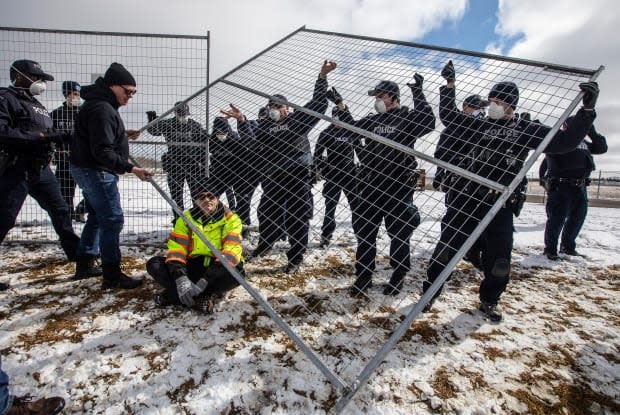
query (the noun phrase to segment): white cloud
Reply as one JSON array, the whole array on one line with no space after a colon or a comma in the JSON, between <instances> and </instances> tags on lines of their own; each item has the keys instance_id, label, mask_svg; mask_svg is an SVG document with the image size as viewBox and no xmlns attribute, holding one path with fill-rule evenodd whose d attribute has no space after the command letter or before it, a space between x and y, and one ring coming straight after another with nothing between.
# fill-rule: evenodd
<instances>
[{"instance_id":1,"label":"white cloud","mask_svg":"<svg viewBox=\"0 0 620 415\"><path fill-rule=\"evenodd\" d=\"M620 14L615 12L618 4L612 0L595 0L586 2L577 0L562 0L550 2L543 2L536 0L500 0L496 31L500 38L497 42L493 42L488 49L496 52L512 38L517 37L516 43L509 49L500 51L512 56L591 69L604 65L605 69L598 79L601 90L598 106L598 117L596 124L599 130L606 135L610 147L608 155L596 157L598 168L605 170L618 170L615 160L620 152L620 125L616 120L620 107L620 87L617 82L620 75L620 38L615 34L620 24Z\"/></svg>"}]
</instances>

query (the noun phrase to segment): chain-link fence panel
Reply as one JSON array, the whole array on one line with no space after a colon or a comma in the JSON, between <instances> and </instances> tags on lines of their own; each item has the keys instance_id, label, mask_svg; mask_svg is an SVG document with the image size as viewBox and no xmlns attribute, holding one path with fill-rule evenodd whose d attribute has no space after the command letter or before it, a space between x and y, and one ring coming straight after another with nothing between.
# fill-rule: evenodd
<instances>
[{"instance_id":1,"label":"chain-link fence panel","mask_svg":"<svg viewBox=\"0 0 620 415\"><path fill-rule=\"evenodd\" d=\"M595 79L598 72L436 47L301 29L211 84L209 90L212 147L209 185L218 193L233 192L246 225L247 281L278 315L276 322L291 329L308 350L308 355L342 394L335 408L342 410L404 334L406 338L397 348L414 347L411 338L419 334L413 322L422 311L433 312L432 304L450 275L454 275L442 294L448 297L451 289L470 289L483 299L481 318L497 320L497 302L508 281L513 218L524 201L524 174L543 150L562 152L581 143L593 118L591 111L581 110L563 126L580 101L580 83ZM454 269L459 261L478 240L469 260L486 276L480 289L461 274L475 271L474 267ZM420 180L426 172L444 177L435 184L437 189L421 191ZM257 310L253 316L268 336L275 336L270 322L257 318L263 313ZM251 201L249 212L239 205L239 200Z\"/></svg>"},{"instance_id":2,"label":"chain-link fence panel","mask_svg":"<svg viewBox=\"0 0 620 415\"><path fill-rule=\"evenodd\" d=\"M69 131L73 129L80 103L76 94L68 94L94 82L103 75L112 62L119 62L133 74L137 84L137 92L127 105L118 108L127 129L138 129L148 121L147 112L156 114L164 112L208 83L208 36L71 31L13 28L0 28L0 65L3 69L0 73L0 85L10 85L9 68L16 59L28 59L37 61L47 73L53 74L55 80L47 84L47 91L38 97L51 114L56 129ZM171 218L171 210L164 199L148 197L145 189L146 185L132 175L123 178L120 187L125 219L121 240L124 244L149 243L165 239ZM48 215L35 200L29 197L22 208L16 224L6 239L16 241L57 241ZM88 210L79 189L75 184L70 171L69 147L56 147L51 164L60 186L62 194L72 212L74 228L79 235ZM137 140L130 140L130 153L135 161L161 175L166 174L161 162L174 146L167 143L172 137L164 132L164 124L153 128L154 135L142 134ZM194 118L205 122L206 106L190 108ZM185 188L184 196L189 199L189 189Z\"/></svg>"}]
</instances>

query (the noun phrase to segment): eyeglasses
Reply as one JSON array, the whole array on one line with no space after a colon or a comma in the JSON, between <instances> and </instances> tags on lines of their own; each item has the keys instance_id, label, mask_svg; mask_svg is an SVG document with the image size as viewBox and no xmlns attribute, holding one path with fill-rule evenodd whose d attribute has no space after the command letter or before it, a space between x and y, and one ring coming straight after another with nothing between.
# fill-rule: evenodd
<instances>
[{"instance_id":1,"label":"eyeglasses","mask_svg":"<svg viewBox=\"0 0 620 415\"><path fill-rule=\"evenodd\" d=\"M271 103L270 105L269 103L267 107L270 109L280 109L286 106L282 104Z\"/></svg>"},{"instance_id":2,"label":"eyeglasses","mask_svg":"<svg viewBox=\"0 0 620 415\"><path fill-rule=\"evenodd\" d=\"M123 90L125 94L129 97L131 97L135 95L137 93L137 89L129 89L121 85L119 85Z\"/></svg>"}]
</instances>

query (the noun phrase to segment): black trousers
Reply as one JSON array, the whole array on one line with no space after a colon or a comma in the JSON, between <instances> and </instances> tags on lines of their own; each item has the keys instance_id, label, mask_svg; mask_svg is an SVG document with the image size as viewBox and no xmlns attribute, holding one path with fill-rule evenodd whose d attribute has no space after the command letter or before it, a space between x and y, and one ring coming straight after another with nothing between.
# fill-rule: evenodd
<instances>
[{"instance_id":1,"label":"black trousers","mask_svg":"<svg viewBox=\"0 0 620 415\"><path fill-rule=\"evenodd\" d=\"M489 303L497 303L505 290L509 281L511 254L513 242L513 214L510 208L502 207L479 238L477 243L482 255L482 262L484 277L479 290L480 300ZM440 239L431 257L427 271L427 279L423 284L423 292L428 289L472 233L478 224L490 209L492 204L490 200L481 203L479 197L471 197L467 194L463 193L454 196L453 201L448 204L446 212L442 220L442 229Z\"/></svg>"},{"instance_id":2,"label":"black trousers","mask_svg":"<svg viewBox=\"0 0 620 415\"><path fill-rule=\"evenodd\" d=\"M186 181L190 190L190 192L205 175L201 166L197 164L183 163L180 161L176 162L172 161L170 169L167 172L167 182L171 198L179 207L182 211L185 210L183 194L184 196L184 185ZM178 215L173 211L175 219Z\"/></svg>"},{"instance_id":3,"label":"black trousers","mask_svg":"<svg viewBox=\"0 0 620 415\"><path fill-rule=\"evenodd\" d=\"M322 238L330 240L336 227L335 215L337 206L340 198L341 193L344 193L352 212L352 223L356 221L357 210L356 205L358 200L357 193L357 183L354 175L343 172L339 172L340 177L327 177L323 187L322 194L325 200L325 214L321 230Z\"/></svg>"},{"instance_id":4,"label":"black trousers","mask_svg":"<svg viewBox=\"0 0 620 415\"><path fill-rule=\"evenodd\" d=\"M385 227L391 240L390 247L390 264L395 275L405 275L410 269L410 239L413 232L420 223L420 216L417 208L413 203L413 187L408 184L381 175L377 175L360 183L360 191L359 200L356 207L357 217L354 224L358 245L356 253L355 271L358 281L366 282L371 280L376 264L376 242L378 231L382 221L385 220Z\"/></svg>"},{"instance_id":5,"label":"black trousers","mask_svg":"<svg viewBox=\"0 0 620 415\"><path fill-rule=\"evenodd\" d=\"M28 195L34 198L41 207L48 213L55 231L59 237L61 246L70 261L75 260L77 250L80 238L74 232L68 206L62 196L56 178L48 165L40 171L18 164L8 168L0 178L0 227L0 243L4 240L8 232L15 226L15 222L25 200Z\"/></svg>"},{"instance_id":6,"label":"black trousers","mask_svg":"<svg viewBox=\"0 0 620 415\"><path fill-rule=\"evenodd\" d=\"M207 267L203 266L204 257L198 256L188 260L187 265L187 274L189 279L194 283L203 278L207 279L208 284L205 290L204 294L223 294L233 289L239 285L237 281L222 264L213 262ZM180 303L177 292L175 280L169 272L163 256L157 256L150 258L146 265L147 271L164 289L171 300ZM243 265L241 263L236 267L243 277L244 274Z\"/></svg>"},{"instance_id":7,"label":"black trousers","mask_svg":"<svg viewBox=\"0 0 620 415\"><path fill-rule=\"evenodd\" d=\"M313 205L309 172L307 166L294 166L288 171L262 180L263 192L259 208L260 213L258 250L269 249L279 238L282 234L282 219L285 215L286 232L289 238L290 248L287 252L288 262L295 264L301 263L308 244L309 222L312 215Z\"/></svg>"}]
</instances>

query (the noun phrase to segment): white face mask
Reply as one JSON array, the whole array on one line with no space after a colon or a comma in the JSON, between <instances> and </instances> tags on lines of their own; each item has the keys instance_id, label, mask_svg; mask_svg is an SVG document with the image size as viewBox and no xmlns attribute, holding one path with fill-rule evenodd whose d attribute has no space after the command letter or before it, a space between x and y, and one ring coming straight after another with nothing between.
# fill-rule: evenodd
<instances>
[{"instance_id":1,"label":"white face mask","mask_svg":"<svg viewBox=\"0 0 620 415\"><path fill-rule=\"evenodd\" d=\"M380 98L376 98L374 105L375 110L380 114L383 113L385 113L387 110L385 102L381 99Z\"/></svg>"},{"instance_id":2,"label":"white face mask","mask_svg":"<svg viewBox=\"0 0 620 415\"><path fill-rule=\"evenodd\" d=\"M183 124L186 124L188 121L189 117L187 116L179 116L177 115L176 117L177 121Z\"/></svg>"},{"instance_id":3,"label":"white face mask","mask_svg":"<svg viewBox=\"0 0 620 415\"><path fill-rule=\"evenodd\" d=\"M280 120L281 116L280 110L278 109L273 108L269 110L269 116L273 121L277 122Z\"/></svg>"},{"instance_id":4,"label":"white face mask","mask_svg":"<svg viewBox=\"0 0 620 415\"><path fill-rule=\"evenodd\" d=\"M488 116L490 119L497 120L501 119L505 116L505 112L503 107L494 102L491 102L488 108Z\"/></svg>"},{"instance_id":5,"label":"white face mask","mask_svg":"<svg viewBox=\"0 0 620 415\"><path fill-rule=\"evenodd\" d=\"M71 106L78 107L82 105L84 101L81 97L74 97L70 100Z\"/></svg>"},{"instance_id":6,"label":"white face mask","mask_svg":"<svg viewBox=\"0 0 620 415\"><path fill-rule=\"evenodd\" d=\"M227 134L216 134L217 139L223 142L224 141L228 138Z\"/></svg>"},{"instance_id":7,"label":"white face mask","mask_svg":"<svg viewBox=\"0 0 620 415\"><path fill-rule=\"evenodd\" d=\"M34 96L39 95L46 91L47 87L46 81L42 80L32 81L32 79L22 72L16 69L15 67L11 66L14 69L23 76L27 79L32 82L28 89L30 93ZM17 87L15 88L19 88L21 87ZM22 88L20 89L24 89L26 88ZM14 83L13 84L15 87Z\"/></svg>"}]
</instances>

